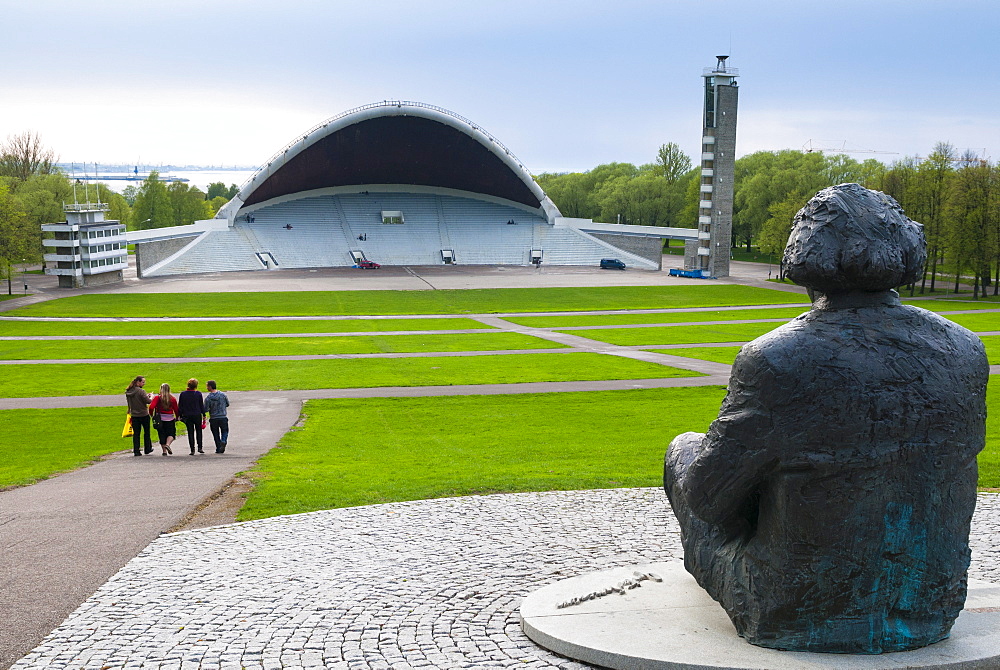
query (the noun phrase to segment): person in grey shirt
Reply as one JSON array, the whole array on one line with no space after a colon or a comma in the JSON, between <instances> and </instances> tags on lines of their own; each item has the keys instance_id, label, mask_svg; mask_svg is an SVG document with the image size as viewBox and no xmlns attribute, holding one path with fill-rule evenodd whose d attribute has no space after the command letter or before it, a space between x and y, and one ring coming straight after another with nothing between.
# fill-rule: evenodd
<instances>
[{"instance_id":1,"label":"person in grey shirt","mask_svg":"<svg viewBox=\"0 0 1000 670\"><path fill-rule=\"evenodd\" d=\"M227 413L229 402L227 395L217 389L215 380L207 380L206 385L209 392L204 400L205 408L210 416L209 424L216 448L216 453L224 453L227 445L229 433L229 425Z\"/></svg>"}]
</instances>

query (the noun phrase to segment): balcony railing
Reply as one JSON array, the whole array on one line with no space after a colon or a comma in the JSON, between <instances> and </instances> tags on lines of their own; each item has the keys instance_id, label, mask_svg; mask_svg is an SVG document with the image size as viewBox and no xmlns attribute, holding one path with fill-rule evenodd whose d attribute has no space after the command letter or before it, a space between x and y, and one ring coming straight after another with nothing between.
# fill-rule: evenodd
<instances>
[{"instance_id":1,"label":"balcony railing","mask_svg":"<svg viewBox=\"0 0 1000 670\"><path fill-rule=\"evenodd\" d=\"M110 211L110 205L106 203L91 203L80 203L64 204L63 212L99 211Z\"/></svg>"},{"instance_id":2,"label":"balcony railing","mask_svg":"<svg viewBox=\"0 0 1000 670\"><path fill-rule=\"evenodd\" d=\"M714 67L707 67L703 69L703 76L719 75L732 76L739 76L739 69L731 67L721 67L716 66Z\"/></svg>"}]
</instances>

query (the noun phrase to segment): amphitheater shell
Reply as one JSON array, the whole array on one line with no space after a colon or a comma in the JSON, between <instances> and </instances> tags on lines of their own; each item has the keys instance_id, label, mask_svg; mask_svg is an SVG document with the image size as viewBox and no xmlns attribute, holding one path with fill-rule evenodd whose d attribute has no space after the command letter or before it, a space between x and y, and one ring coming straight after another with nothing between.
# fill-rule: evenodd
<instances>
[{"instance_id":1,"label":"amphitheater shell","mask_svg":"<svg viewBox=\"0 0 1000 670\"><path fill-rule=\"evenodd\" d=\"M298 137L264 163L214 219L186 226L133 233L140 276L146 277L207 272L355 266L365 260L387 265L487 264L492 265L597 265L601 258L616 257L635 268L658 269L662 234L651 237L643 231L583 231L581 220L564 218L515 155L482 127L450 111L421 103L387 100L351 110L335 116Z\"/></svg>"}]
</instances>

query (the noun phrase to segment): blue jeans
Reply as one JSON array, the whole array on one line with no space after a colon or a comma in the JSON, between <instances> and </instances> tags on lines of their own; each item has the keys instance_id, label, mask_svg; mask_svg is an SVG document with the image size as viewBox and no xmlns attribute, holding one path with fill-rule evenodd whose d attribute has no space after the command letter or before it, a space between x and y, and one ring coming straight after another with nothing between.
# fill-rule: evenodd
<instances>
[{"instance_id":1,"label":"blue jeans","mask_svg":"<svg viewBox=\"0 0 1000 670\"><path fill-rule=\"evenodd\" d=\"M212 435L215 442L216 452L220 453L224 452L228 440L229 430L229 425L227 417L216 418L212 417L209 422Z\"/></svg>"}]
</instances>

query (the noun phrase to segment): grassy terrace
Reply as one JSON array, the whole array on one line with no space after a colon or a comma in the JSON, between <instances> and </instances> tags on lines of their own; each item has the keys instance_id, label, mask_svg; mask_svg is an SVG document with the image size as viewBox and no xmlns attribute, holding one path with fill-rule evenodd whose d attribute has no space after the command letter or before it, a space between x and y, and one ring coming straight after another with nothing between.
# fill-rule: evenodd
<instances>
[{"instance_id":1,"label":"grassy terrace","mask_svg":"<svg viewBox=\"0 0 1000 670\"><path fill-rule=\"evenodd\" d=\"M310 401L304 406L305 425L287 434L277 448L261 459L253 474L258 483L238 517L243 520L338 507L449 496L505 492L653 486L661 484L663 451L675 435L690 430L703 432L715 417L725 391L720 386L697 388L554 394L533 394L491 397L487 403L480 397L408 398ZM987 421L987 448L979 456L981 487L1000 487L1000 418L994 412ZM351 423L372 428L356 435L345 434L336 427ZM463 416L463 431L455 431L442 417ZM988 395L988 406L1000 404L1000 387L992 386ZM342 436L334 442L327 439L332 433Z\"/></svg>"},{"instance_id":2,"label":"grassy terrace","mask_svg":"<svg viewBox=\"0 0 1000 670\"><path fill-rule=\"evenodd\" d=\"M650 349L650 351L677 356L732 365L736 356L740 350L741 346L725 346L721 347L703 347L660 349Z\"/></svg>"},{"instance_id":3,"label":"grassy terrace","mask_svg":"<svg viewBox=\"0 0 1000 670\"><path fill-rule=\"evenodd\" d=\"M102 340L64 341L0 340L0 358L7 360L46 359L169 358L196 358L246 356L336 355L340 354L445 352L530 349L558 349L565 345L530 336L514 333L488 332L473 334L445 334L278 338L177 339L157 340Z\"/></svg>"},{"instance_id":4,"label":"grassy terrace","mask_svg":"<svg viewBox=\"0 0 1000 670\"><path fill-rule=\"evenodd\" d=\"M178 390L189 377L225 380L225 390L270 390L480 384L501 384L531 382L688 377L702 376L698 373L614 356L583 352L482 356L312 360L143 364L109 363L75 364L15 364L3 366L0 381L0 397L36 397L122 394L129 380L138 374L147 376L147 388L154 389L165 381Z\"/></svg>"},{"instance_id":5,"label":"grassy terrace","mask_svg":"<svg viewBox=\"0 0 1000 670\"><path fill-rule=\"evenodd\" d=\"M9 312L10 316L60 317L160 317L164 315L193 317L260 316L273 317L327 315L411 315L480 314L510 312L579 311L613 309L651 309L799 303L804 299L800 295L772 290L719 284L715 285L668 287L607 287L390 291L289 292L275 293L227 293L222 301L217 294L87 294L40 303Z\"/></svg>"},{"instance_id":6,"label":"grassy terrace","mask_svg":"<svg viewBox=\"0 0 1000 670\"><path fill-rule=\"evenodd\" d=\"M286 320L265 318L248 321L169 321L165 320L145 321L17 321L0 317L0 335L24 337L31 336L73 336L83 334L92 336L195 335L295 334L302 333L319 334L404 331L455 330L481 329L490 330L494 328L472 319L460 317L434 319L430 318L405 319L399 318L316 320Z\"/></svg>"},{"instance_id":7,"label":"grassy terrace","mask_svg":"<svg viewBox=\"0 0 1000 670\"><path fill-rule=\"evenodd\" d=\"M777 308L757 309L750 308L734 310L661 313L645 313L594 315L589 314L516 317L506 317L505 320L523 326L543 328L560 328L584 326L635 325L654 324L691 323L723 321L763 319L791 319L809 310L801 307Z\"/></svg>"},{"instance_id":8,"label":"grassy terrace","mask_svg":"<svg viewBox=\"0 0 1000 670\"><path fill-rule=\"evenodd\" d=\"M675 326L636 328L560 331L566 333L602 342L623 346L634 346L664 344L691 344L717 342L742 342L751 340L772 330L781 324L774 323L753 323L745 324L691 326Z\"/></svg>"},{"instance_id":9,"label":"grassy terrace","mask_svg":"<svg viewBox=\"0 0 1000 670\"><path fill-rule=\"evenodd\" d=\"M505 492L653 486L661 484L663 452L674 435L689 430L704 430L716 414L725 392L720 386L684 389L495 396L486 401L478 396L309 401L306 405L304 426L285 435L278 448L262 458L254 472L257 484L240 514L240 520L339 507L449 496ZM370 428L352 435L338 429L344 425L362 425ZM463 417L460 431L442 417Z\"/></svg>"},{"instance_id":10,"label":"grassy terrace","mask_svg":"<svg viewBox=\"0 0 1000 670\"><path fill-rule=\"evenodd\" d=\"M977 301L973 301L970 296L945 299L912 300L903 295L903 303L910 304L932 311L948 311L982 309L996 309L1000 308L1000 303L995 299L981 299Z\"/></svg>"},{"instance_id":11,"label":"grassy terrace","mask_svg":"<svg viewBox=\"0 0 1000 670\"><path fill-rule=\"evenodd\" d=\"M1000 331L1000 312L994 313L972 314L962 314L942 315L946 318L975 332L979 332Z\"/></svg>"},{"instance_id":12,"label":"grassy terrace","mask_svg":"<svg viewBox=\"0 0 1000 670\"><path fill-rule=\"evenodd\" d=\"M0 317L0 336L155 335L276 335L264 338L86 341L0 341L0 359L85 358L94 363L5 364L0 382L0 397L121 394L133 375L146 374L151 389L166 381L178 389L189 376L222 379L225 390L275 390L690 377L696 373L615 356L581 352L504 354L504 349L557 348L558 344L519 334L499 332L467 317L292 320L282 317L324 315L429 315L744 306L748 309L683 313L509 317L513 323L554 329L598 325L623 327L564 332L614 344L645 346L748 341L780 324L668 325L704 321L792 318L805 310L800 307L759 308L804 302L799 294L716 284L703 286L455 291L385 291L228 294L182 295L104 294L60 299L17 310L18 315L42 317L203 317L207 321L21 322ZM709 387L586 393L311 401L305 405L305 424L289 433L254 471L259 483L241 514L246 519L323 508L474 493L659 485L664 447L674 435L687 430L704 431L715 416L725 389ZM131 447L119 435L126 410L119 408L0 411L0 488L20 485L89 463L104 454ZM470 350L494 351L488 355L293 361L120 364L100 361L101 357L212 357L252 355L461 352ZM1000 412L990 412L986 448L980 457L980 485L1000 488ZM731 364L739 347L711 346L660 350L668 354ZM978 332L1000 331L1000 314L981 313L946 317ZM939 300L913 302L938 311L998 308L1000 303ZM992 364L1000 364L1000 336L983 337ZM482 332L387 335L391 331L432 331L476 328ZM1000 383L989 388L988 406L1000 407ZM371 427L357 436L335 428L345 424ZM251 321L212 321L225 316L262 317ZM326 338L322 333L360 333ZM25 439L44 431L46 439ZM316 337L280 337L300 333Z\"/></svg>"},{"instance_id":13,"label":"grassy terrace","mask_svg":"<svg viewBox=\"0 0 1000 670\"><path fill-rule=\"evenodd\" d=\"M127 448L131 451L131 440L120 437L126 414L125 406L118 408L31 409L0 411L0 420L4 428L0 434L0 490L16 486L28 485L57 473L82 467L109 453ZM41 436L45 439L26 439L26 436Z\"/></svg>"}]
</instances>

